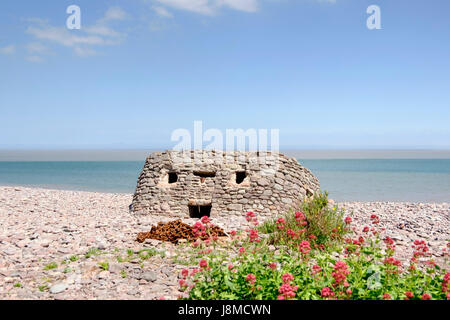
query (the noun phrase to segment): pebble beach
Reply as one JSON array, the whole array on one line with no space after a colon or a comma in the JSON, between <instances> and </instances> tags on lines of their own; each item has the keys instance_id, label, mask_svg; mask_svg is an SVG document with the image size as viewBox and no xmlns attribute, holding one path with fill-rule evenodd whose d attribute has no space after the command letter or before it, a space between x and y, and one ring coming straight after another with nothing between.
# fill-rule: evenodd
<instances>
[{"instance_id":1,"label":"pebble beach","mask_svg":"<svg viewBox=\"0 0 450 320\"><path fill-rule=\"evenodd\" d=\"M163 216L136 216L128 212L132 194L121 194L55 190L21 187L0 187L0 299L161 299L176 299L180 294L178 287L179 272L185 267L178 262L176 245L148 239L145 243L137 243L136 233L148 231L157 223L174 220ZM383 236L389 236L396 241L398 259L408 261L412 253L411 243L415 240L425 240L429 245L436 263L448 270L448 265L444 259L444 251L450 238L450 203L366 202L341 202L336 204L352 217L357 231L370 224L370 217L373 213L379 216L381 226L385 228ZM212 222L227 231L243 229L248 225L243 212L242 217L212 218ZM184 219L185 223L194 224L194 219ZM153 255L144 257L140 254L151 251Z\"/></svg>"}]
</instances>

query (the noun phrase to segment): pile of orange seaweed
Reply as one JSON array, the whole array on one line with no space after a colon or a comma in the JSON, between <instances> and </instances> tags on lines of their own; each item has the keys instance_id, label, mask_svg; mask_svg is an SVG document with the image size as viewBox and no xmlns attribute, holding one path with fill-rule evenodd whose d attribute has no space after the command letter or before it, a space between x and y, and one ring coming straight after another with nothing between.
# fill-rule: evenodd
<instances>
[{"instance_id":1,"label":"pile of orange seaweed","mask_svg":"<svg viewBox=\"0 0 450 320\"><path fill-rule=\"evenodd\" d=\"M217 226L211 225L208 229L208 234L201 236L197 236L194 231L192 226L184 223L180 220L176 220L165 223L160 222L155 226L153 226L149 232L142 232L138 233L136 240L141 243L147 239L151 239L170 242L176 244L180 239L184 239L188 241L194 241L198 239L206 240L210 237L221 237L226 235L223 229Z\"/></svg>"}]
</instances>

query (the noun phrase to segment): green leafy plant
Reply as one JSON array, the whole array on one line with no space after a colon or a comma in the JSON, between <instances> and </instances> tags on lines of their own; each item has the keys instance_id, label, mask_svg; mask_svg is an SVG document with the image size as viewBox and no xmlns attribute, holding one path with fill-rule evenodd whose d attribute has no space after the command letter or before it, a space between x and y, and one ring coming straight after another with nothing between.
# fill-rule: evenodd
<instances>
[{"instance_id":1,"label":"green leafy plant","mask_svg":"<svg viewBox=\"0 0 450 320\"><path fill-rule=\"evenodd\" d=\"M402 299L409 300L450 299L450 274L441 269L432 260L426 243L418 240L414 242L414 254L409 263L405 264L395 258L395 242L388 237L380 239L378 227L378 217L372 216L372 228L363 228L363 235L358 235L351 230L352 219L344 216L343 211L328 206L327 194L318 195L305 204L300 213L291 212L284 216L255 228L251 228L239 233L231 232L231 239L225 243L217 242L213 239L192 243L192 248L197 251L196 264L181 270L180 289L185 292L185 299L255 300L288 300L292 299L357 300ZM247 212L247 221L257 224L257 219L253 212ZM268 236L262 237L259 232L265 232ZM206 222L206 229L210 226Z\"/></svg>"},{"instance_id":2,"label":"green leafy plant","mask_svg":"<svg viewBox=\"0 0 450 320\"><path fill-rule=\"evenodd\" d=\"M103 271L108 271L109 269L109 262L105 261L101 262L98 263L98 264Z\"/></svg>"},{"instance_id":3,"label":"green leafy plant","mask_svg":"<svg viewBox=\"0 0 450 320\"><path fill-rule=\"evenodd\" d=\"M48 264L44 267L44 270L49 270L56 269L58 266L56 262L52 262Z\"/></svg>"}]
</instances>

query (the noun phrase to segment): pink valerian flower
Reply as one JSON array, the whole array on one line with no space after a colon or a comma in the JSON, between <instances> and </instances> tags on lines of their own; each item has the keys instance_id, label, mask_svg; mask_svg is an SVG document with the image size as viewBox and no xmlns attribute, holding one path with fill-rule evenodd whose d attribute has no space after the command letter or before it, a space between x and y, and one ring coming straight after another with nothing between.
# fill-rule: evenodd
<instances>
[{"instance_id":1,"label":"pink valerian flower","mask_svg":"<svg viewBox=\"0 0 450 320\"><path fill-rule=\"evenodd\" d=\"M194 233L197 237L204 236L206 236L206 226L201 223L203 222L197 221L192 228L192 229Z\"/></svg>"},{"instance_id":2,"label":"pink valerian flower","mask_svg":"<svg viewBox=\"0 0 450 320\"><path fill-rule=\"evenodd\" d=\"M334 279L334 286L343 284L344 286L348 286L348 282L347 284L346 279L347 275L351 272L348 270L348 266L345 262L341 261L339 261L333 266L334 272L333 270L332 275Z\"/></svg>"},{"instance_id":3,"label":"pink valerian flower","mask_svg":"<svg viewBox=\"0 0 450 320\"><path fill-rule=\"evenodd\" d=\"M387 300L391 299L391 297L389 293L385 293L383 296L383 299Z\"/></svg>"},{"instance_id":4,"label":"pink valerian flower","mask_svg":"<svg viewBox=\"0 0 450 320\"><path fill-rule=\"evenodd\" d=\"M435 261L431 260L427 260L429 261L425 261L425 262L428 266L430 268L434 268L436 265Z\"/></svg>"},{"instance_id":5,"label":"pink valerian flower","mask_svg":"<svg viewBox=\"0 0 450 320\"><path fill-rule=\"evenodd\" d=\"M389 257L384 260L384 264L389 265L398 266L396 267L401 267L402 264L400 260L398 260L393 257Z\"/></svg>"},{"instance_id":6,"label":"pink valerian flower","mask_svg":"<svg viewBox=\"0 0 450 320\"><path fill-rule=\"evenodd\" d=\"M269 268L272 268L270 269L275 270L277 268L277 264L273 262L269 264Z\"/></svg>"},{"instance_id":7,"label":"pink valerian flower","mask_svg":"<svg viewBox=\"0 0 450 320\"><path fill-rule=\"evenodd\" d=\"M285 223L285 220L283 218L279 218L276 222L277 228L281 230L284 229L286 221Z\"/></svg>"},{"instance_id":8,"label":"pink valerian flower","mask_svg":"<svg viewBox=\"0 0 450 320\"><path fill-rule=\"evenodd\" d=\"M321 291L321 296L327 298L331 298L335 296L335 293L328 287L324 287Z\"/></svg>"},{"instance_id":9,"label":"pink valerian flower","mask_svg":"<svg viewBox=\"0 0 450 320\"><path fill-rule=\"evenodd\" d=\"M450 300L450 293L447 293L446 296L447 300Z\"/></svg>"},{"instance_id":10,"label":"pink valerian flower","mask_svg":"<svg viewBox=\"0 0 450 320\"><path fill-rule=\"evenodd\" d=\"M208 262L206 260L202 259L199 263L199 265L202 269L206 269L208 266Z\"/></svg>"},{"instance_id":11,"label":"pink valerian flower","mask_svg":"<svg viewBox=\"0 0 450 320\"><path fill-rule=\"evenodd\" d=\"M198 239L194 242L193 242L192 246L195 248L201 245L201 241L202 240Z\"/></svg>"},{"instance_id":12,"label":"pink valerian flower","mask_svg":"<svg viewBox=\"0 0 450 320\"><path fill-rule=\"evenodd\" d=\"M406 297L405 299L408 300L414 297L414 295L411 291L407 291L404 293Z\"/></svg>"},{"instance_id":13,"label":"pink valerian flower","mask_svg":"<svg viewBox=\"0 0 450 320\"><path fill-rule=\"evenodd\" d=\"M348 224L349 224L353 221L351 217L347 216L344 220L345 223Z\"/></svg>"},{"instance_id":14,"label":"pink valerian flower","mask_svg":"<svg viewBox=\"0 0 450 320\"><path fill-rule=\"evenodd\" d=\"M432 297L430 294L426 293L424 293L421 298L423 300L430 300Z\"/></svg>"},{"instance_id":15,"label":"pink valerian flower","mask_svg":"<svg viewBox=\"0 0 450 320\"><path fill-rule=\"evenodd\" d=\"M277 299L280 300L287 300L291 298L294 298L296 294L294 292L298 290L298 286L292 286L288 283L284 283L280 286L279 291L281 294L282 295L278 295Z\"/></svg>"},{"instance_id":16,"label":"pink valerian flower","mask_svg":"<svg viewBox=\"0 0 450 320\"><path fill-rule=\"evenodd\" d=\"M302 221L306 220L306 215L305 217L304 213L300 212L296 212L295 215L296 222L297 221Z\"/></svg>"},{"instance_id":17,"label":"pink valerian flower","mask_svg":"<svg viewBox=\"0 0 450 320\"><path fill-rule=\"evenodd\" d=\"M313 234L311 234L307 237L312 241L316 239L318 238Z\"/></svg>"},{"instance_id":18,"label":"pink valerian flower","mask_svg":"<svg viewBox=\"0 0 450 320\"><path fill-rule=\"evenodd\" d=\"M298 236L298 234L294 231L292 229L288 229L287 231L287 235L292 239L296 239Z\"/></svg>"},{"instance_id":19,"label":"pink valerian flower","mask_svg":"<svg viewBox=\"0 0 450 320\"><path fill-rule=\"evenodd\" d=\"M309 241L305 240L301 241L301 242L299 246L299 251L303 254L305 255L309 253L311 249Z\"/></svg>"},{"instance_id":20,"label":"pink valerian flower","mask_svg":"<svg viewBox=\"0 0 450 320\"><path fill-rule=\"evenodd\" d=\"M380 222L379 219L379 217L377 215L373 214L372 214L370 218L373 224L376 224Z\"/></svg>"},{"instance_id":21,"label":"pink valerian flower","mask_svg":"<svg viewBox=\"0 0 450 320\"><path fill-rule=\"evenodd\" d=\"M181 288L183 289L188 286L188 284L184 279L180 279L179 282L180 289Z\"/></svg>"},{"instance_id":22,"label":"pink valerian flower","mask_svg":"<svg viewBox=\"0 0 450 320\"><path fill-rule=\"evenodd\" d=\"M189 272L187 269L183 269L181 272L181 276L182 275L185 280L187 276L188 276Z\"/></svg>"},{"instance_id":23,"label":"pink valerian flower","mask_svg":"<svg viewBox=\"0 0 450 320\"><path fill-rule=\"evenodd\" d=\"M241 254L244 254L245 252L246 251L244 247L241 247L239 250L240 255Z\"/></svg>"},{"instance_id":24,"label":"pink valerian flower","mask_svg":"<svg viewBox=\"0 0 450 320\"><path fill-rule=\"evenodd\" d=\"M252 211L250 211L246 213L246 219L248 222L252 222L256 227L259 223L255 215Z\"/></svg>"},{"instance_id":25,"label":"pink valerian flower","mask_svg":"<svg viewBox=\"0 0 450 320\"><path fill-rule=\"evenodd\" d=\"M450 290L450 272L449 272L445 274L443 279L442 286L442 292L449 292Z\"/></svg>"},{"instance_id":26,"label":"pink valerian flower","mask_svg":"<svg viewBox=\"0 0 450 320\"><path fill-rule=\"evenodd\" d=\"M299 226L303 226L307 225L306 216L301 212L296 212L295 214L295 218L297 222L298 227Z\"/></svg>"},{"instance_id":27,"label":"pink valerian flower","mask_svg":"<svg viewBox=\"0 0 450 320\"><path fill-rule=\"evenodd\" d=\"M430 255L429 251L429 247L428 247L426 242L422 240L415 240L413 246L412 244L412 248L416 251L414 251L413 256L416 258Z\"/></svg>"},{"instance_id":28,"label":"pink valerian flower","mask_svg":"<svg viewBox=\"0 0 450 320\"><path fill-rule=\"evenodd\" d=\"M260 237L259 239L258 231L255 229L250 229L246 231L250 234L248 235L250 240L248 241L253 242L260 242Z\"/></svg>"},{"instance_id":29,"label":"pink valerian flower","mask_svg":"<svg viewBox=\"0 0 450 320\"><path fill-rule=\"evenodd\" d=\"M167 299L163 296L162 296L158 299L161 300L165 300Z\"/></svg>"},{"instance_id":30,"label":"pink valerian flower","mask_svg":"<svg viewBox=\"0 0 450 320\"><path fill-rule=\"evenodd\" d=\"M254 218L255 218L255 214L251 211L250 211L246 213L246 219L247 221L251 221L253 217Z\"/></svg>"},{"instance_id":31,"label":"pink valerian flower","mask_svg":"<svg viewBox=\"0 0 450 320\"><path fill-rule=\"evenodd\" d=\"M194 276L195 274L200 272L200 269L196 268L194 268L191 272L191 276Z\"/></svg>"},{"instance_id":32,"label":"pink valerian flower","mask_svg":"<svg viewBox=\"0 0 450 320\"><path fill-rule=\"evenodd\" d=\"M347 289L346 292L347 295L351 295L352 294L352 290L351 289Z\"/></svg>"},{"instance_id":33,"label":"pink valerian flower","mask_svg":"<svg viewBox=\"0 0 450 320\"><path fill-rule=\"evenodd\" d=\"M369 228L370 227L366 226L363 228L363 232L367 233L368 231L369 233Z\"/></svg>"},{"instance_id":34,"label":"pink valerian flower","mask_svg":"<svg viewBox=\"0 0 450 320\"><path fill-rule=\"evenodd\" d=\"M294 280L294 276L293 275L289 273L285 273L282 277L283 284L281 285L278 292L282 294L277 296L278 300L287 300L291 298L294 298L296 294L294 292L298 290L298 286L293 286L289 283Z\"/></svg>"},{"instance_id":35,"label":"pink valerian flower","mask_svg":"<svg viewBox=\"0 0 450 320\"><path fill-rule=\"evenodd\" d=\"M256 276L252 274L249 274L247 275L245 280L251 284L254 284L256 281Z\"/></svg>"},{"instance_id":36,"label":"pink valerian flower","mask_svg":"<svg viewBox=\"0 0 450 320\"><path fill-rule=\"evenodd\" d=\"M315 264L317 265L313 265L312 270L313 268L313 275L320 273L322 270L322 269L319 265Z\"/></svg>"},{"instance_id":37,"label":"pink valerian flower","mask_svg":"<svg viewBox=\"0 0 450 320\"><path fill-rule=\"evenodd\" d=\"M289 273L285 273L284 275L283 273L282 279L283 283L289 283L294 280L294 276L293 275Z\"/></svg>"},{"instance_id":38,"label":"pink valerian flower","mask_svg":"<svg viewBox=\"0 0 450 320\"><path fill-rule=\"evenodd\" d=\"M233 236L234 236L238 233L234 230L232 230L231 232L230 230L230 235Z\"/></svg>"},{"instance_id":39,"label":"pink valerian flower","mask_svg":"<svg viewBox=\"0 0 450 320\"><path fill-rule=\"evenodd\" d=\"M208 216L204 216L201 218L201 222L206 225L210 223L211 221L209 217Z\"/></svg>"}]
</instances>

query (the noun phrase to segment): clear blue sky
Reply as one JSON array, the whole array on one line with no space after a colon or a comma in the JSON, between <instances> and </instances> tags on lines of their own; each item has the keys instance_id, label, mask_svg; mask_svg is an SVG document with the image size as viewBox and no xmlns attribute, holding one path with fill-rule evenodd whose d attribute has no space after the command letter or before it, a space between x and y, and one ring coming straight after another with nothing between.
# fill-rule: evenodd
<instances>
[{"instance_id":1,"label":"clear blue sky","mask_svg":"<svg viewBox=\"0 0 450 320\"><path fill-rule=\"evenodd\" d=\"M46 1L2 0L0 4L0 148L128 148L171 147L170 134L176 128L192 129L194 120L202 120L205 128L280 129L281 148L450 148L450 1L372 0L121 0L112 1L96 0ZM82 14L82 30L68 30L66 8L72 4L80 5ZM381 30L368 30L366 9L371 3L381 7Z\"/></svg>"}]
</instances>

